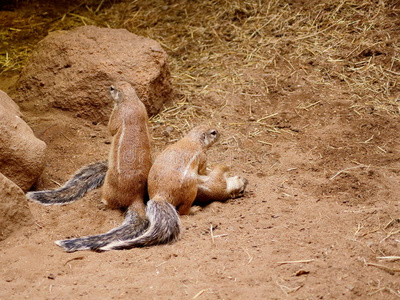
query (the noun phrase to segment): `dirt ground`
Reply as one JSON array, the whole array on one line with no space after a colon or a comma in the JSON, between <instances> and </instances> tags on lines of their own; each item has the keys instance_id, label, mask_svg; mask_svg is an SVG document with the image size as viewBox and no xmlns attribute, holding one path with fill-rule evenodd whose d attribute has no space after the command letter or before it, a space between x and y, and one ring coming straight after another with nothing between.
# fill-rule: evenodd
<instances>
[{"instance_id":1,"label":"dirt ground","mask_svg":"<svg viewBox=\"0 0 400 300\"><path fill-rule=\"evenodd\" d=\"M174 86L181 94L174 104L151 118L154 154L181 137L188 129L201 122L217 124L222 132L222 140L209 151L210 166L220 161L232 166L232 174L244 175L250 182L244 198L209 205L195 215L182 217L183 233L179 241L171 245L102 253L88 252L64 253L53 240L105 232L122 222L122 212L105 209L99 202L100 191L96 190L73 204L60 207L45 207L29 203L36 225L19 231L0 243L0 299L361 299L400 299L400 144L399 140L400 68L400 3L396 1L220 1L113 1L53 2L11 1L0 7L0 24L2 38L0 88L6 91L10 89L33 46L51 30L66 29L87 24L124 28L159 41L169 54ZM105 124L92 122L68 112L53 109L45 112L24 111L24 117L37 136L48 144L48 163L35 189L52 188L65 181L81 166L107 157L110 139Z\"/></svg>"}]
</instances>

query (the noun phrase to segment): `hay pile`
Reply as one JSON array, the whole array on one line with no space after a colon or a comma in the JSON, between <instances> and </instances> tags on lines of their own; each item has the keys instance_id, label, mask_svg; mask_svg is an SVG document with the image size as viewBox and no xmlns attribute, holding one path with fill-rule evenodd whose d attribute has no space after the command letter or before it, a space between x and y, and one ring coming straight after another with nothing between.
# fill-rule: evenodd
<instances>
[{"instance_id":1,"label":"hay pile","mask_svg":"<svg viewBox=\"0 0 400 300\"><path fill-rule=\"evenodd\" d=\"M10 23L2 24L0 34L3 45L0 49L0 62L1 72L19 71L35 43L50 31L91 24L116 28L125 28L135 33L152 38L160 42L171 57L172 73L176 84L184 94L179 103L187 103L188 96L208 94L214 92L223 94L227 86L233 87L242 96L250 99L276 93L287 87L287 78L306 74L310 81L310 89L317 91L322 87L335 89L344 82L350 98L354 103L354 109L358 112L372 108L398 114L400 98L398 78L400 74L400 31L400 7L396 1L374 1L370 0L354 1L339 0L329 1L239 1L215 1L211 0L197 1L119 1L98 1L68 2L71 7L65 8L65 3L58 4L46 3L34 6L36 12L32 13L32 3L19 1L18 16ZM262 75L262 80L253 80L248 70ZM64 8L55 6L64 4ZM194 115L191 109L188 115Z\"/></svg>"}]
</instances>

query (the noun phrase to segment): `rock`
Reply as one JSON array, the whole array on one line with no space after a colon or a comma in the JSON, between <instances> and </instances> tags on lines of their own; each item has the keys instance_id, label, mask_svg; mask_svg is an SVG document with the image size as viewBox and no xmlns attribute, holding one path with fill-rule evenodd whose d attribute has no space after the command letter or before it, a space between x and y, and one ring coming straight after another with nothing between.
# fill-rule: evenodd
<instances>
[{"instance_id":1,"label":"rock","mask_svg":"<svg viewBox=\"0 0 400 300\"><path fill-rule=\"evenodd\" d=\"M46 144L35 137L32 130L21 118L21 113L18 107L6 93L0 91L0 172L19 186L22 190L27 191L33 184L41 174L45 165L45 154Z\"/></svg>"},{"instance_id":2,"label":"rock","mask_svg":"<svg viewBox=\"0 0 400 300\"><path fill-rule=\"evenodd\" d=\"M57 31L51 33L39 43L26 64L12 92L13 99L24 108L31 108L44 109L52 107L75 112L77 116L83 117L96 122L108 120L112 107L112 101L109 95L109 88L115 81L126 81L131 83L135 88L140 98L145 105L150 115L156 114L162 107L164 103L172 99L173 93L166 53L156 41L136 35L124 29L117 29L101 28L93 26L83 26L70 31Z\"/></svg>"},{"instance_id":3,"label":"rock","mask_svg":"<svg viewBox=\"0 0 400 300\"><path fill-rule=\"evenodd\" d=\"M0 241L5 239L12 233L23 226L32 225L33 223L33 218L27 204L27 200L23 191L14 183L9 179L0 173Z\"/></svg>"},{"instance_id":4,"label":"rock","mask_svg":"<svg viewBox=\"0 0 400 300\"><path fill-rule=\"evenodd\" d=\"M19 108L17 104L7 95L4 91L0 90L0 105L7 111L13 112L16 115L20 117L21 117L21 113Z\"/></svg>"}]
</instances>

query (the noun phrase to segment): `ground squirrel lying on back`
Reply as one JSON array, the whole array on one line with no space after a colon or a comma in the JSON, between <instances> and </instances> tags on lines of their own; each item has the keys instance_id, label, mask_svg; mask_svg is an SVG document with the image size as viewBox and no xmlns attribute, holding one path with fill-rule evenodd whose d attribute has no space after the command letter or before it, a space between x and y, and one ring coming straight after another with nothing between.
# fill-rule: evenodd
<instances>
[{"instance_id":1,"label":"ground squirrel lying on back","mask_svg":"<svg viewBox=\"0 0 400 300\"><path fill-rule=\"evenodd\" d=\"M236 198L243 195L245 187L247 186L247 179L236 176L232 177L228 177L227 174L230 169L228 166L221 164L217 164L211 172L207 172L207 175L199 174L198 179L198 190L197 195L195 201L196 204L204 204L208 203L212 201L224 201L231 198Z\"/></svg>"}]
</instances>

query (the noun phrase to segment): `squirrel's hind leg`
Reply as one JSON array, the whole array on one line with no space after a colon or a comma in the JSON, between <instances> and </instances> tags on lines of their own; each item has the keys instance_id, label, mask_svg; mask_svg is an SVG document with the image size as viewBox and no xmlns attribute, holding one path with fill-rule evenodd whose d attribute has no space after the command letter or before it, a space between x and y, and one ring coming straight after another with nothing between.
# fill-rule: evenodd
<instances>
[{"instance_id":1,"label":"squirrel's hind leg","mask_svg":"<svg viewBox=\"0 0 400 300\"><path fill-rule=\"evenodd\" d=\"M227 177L227 172L230 170L227 166L220 164L215 166L213 170L207 176L199 175L198 180L198 190L195 202L197 204L206 204L213 201L224 201L231 198L235 198L243 196L245 190L248 183L247 179L237 176L231 177Z\"/></svg>"}]
</instances>

